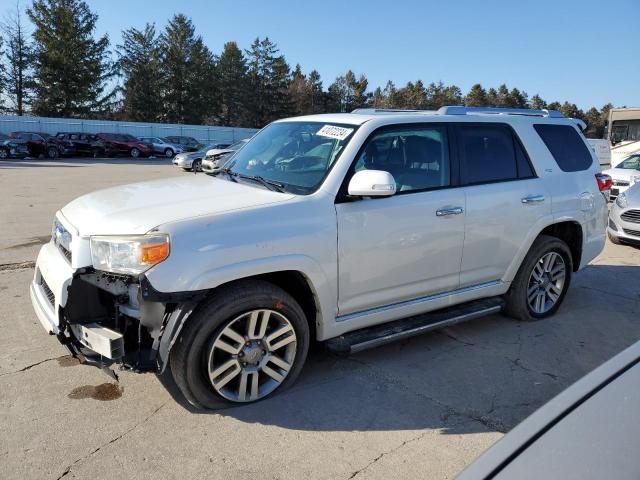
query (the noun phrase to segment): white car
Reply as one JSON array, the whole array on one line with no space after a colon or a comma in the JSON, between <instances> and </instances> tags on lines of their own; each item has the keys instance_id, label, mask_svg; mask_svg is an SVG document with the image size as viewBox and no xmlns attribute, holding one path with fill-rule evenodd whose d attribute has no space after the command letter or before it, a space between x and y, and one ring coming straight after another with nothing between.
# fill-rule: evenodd
<instances>
[{"instance_id":1,"label":"white car","mask_svg":"<svg viewBox=\"0 0 640 480\"><path fill-rule=\"evenodd\" d=\"M640 182L640 154L635 154L627 158L615 167L602 172L612 177L611 197L613 199L623 192L627 190L630 186Z\"/></svg>"},{"instance_id":2,"label":"white car","mask_svg":"<svg viewBox=\"0 0 640 480\"><path fill-rule=\"evenodd\" d=\"M209 149L202 161L201 169L205 172L210 173L215 171L221 167L221 161L230 157L234 153L242 148L250 139L243 139L232 144L225 148L219 148Z\"/></svg>"},{"instance_id":3,"label":"white car","mask_svg":"<svg viewBox=\"0 0 640 480\"><path fill-rule=\"evenodd\" d=\"M33 306L42 325L75 354L100 365L119 364L137 371L150 370L161 374L168 366L180 390L194 406L214 408L260 400L291 385L301 372L311 342L324 342L336 352L353 352L500 311L518 320L539 320L553 315L562 304L573 274L593 260L604 248L607 207L601 188L606 188L596 157L574 122L553 111L446 107L434 112L360 110L350 113L305 116L276 121L259 131L216 175L190 175L111 188L85 195L61 208L55 216L52 240L40 249L30 290Z\"/></svg>"},{"instance_id":4,"label":"white car","mask_svg":"<svg viewBox=\"0 0 640 480\"><path fill-rule=\"evenodd\" d=\"M182 153L184 150L182 146L178 144L173 143L164 138L160 137L139 137L140 140L153 146L153 150L155 154L160 154L168 158L174 157L174 155Z\"/></svg>"},{"instance_id":5,"label":"white car","mask_svg":"<svg viewBox=\"0 0 640 480\"><path fill-rule=\"evenodd\" d=\"M607 232L610 240L616 244L627 243L640 246L640 181L617 196L616 200L610 210Z\"/></svg>"}]
</instances>

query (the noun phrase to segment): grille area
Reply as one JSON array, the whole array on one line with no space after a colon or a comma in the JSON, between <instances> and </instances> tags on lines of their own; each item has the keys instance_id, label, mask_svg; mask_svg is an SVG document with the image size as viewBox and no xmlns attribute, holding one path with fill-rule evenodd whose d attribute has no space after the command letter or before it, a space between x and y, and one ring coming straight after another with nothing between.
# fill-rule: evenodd
<instances>
[{"instance_id":1,"label":"grille area","mask_svg":"<svg viewBox=\"0 0 640 480\"><path fill-rule=\"evenodd\" d=\"M614 180L613 183L613 185L618 186L629 186L630 184L630 182L628 181L624 181Z\"/></svg>"},{"instance_id":2,"label":"grille area","mask_svg":"<svg viewBox=\"0 0 640 480\"><path fill-rule=\"evenodd\" d=\"M62 245L61 244L57 244L58 249L67 260L70 264L72 260L72 253Z\"/></svg>"},{"instance_id":3,"label":"grille area","mask_svg":"<svg viewBox=\"0 0 640 480\"><path fill-rule=\"evenodd\" d=\"M638 210L633 209L625 212L621 215L621 219L628 222L635 223L640 223L640 210Z\"/></svg>"},{"instance_id":4,"label":"grille area","mask_svg":"<svg viewBox=\"0 0 640 480\"><path fill-rule=\"evenodd\" d=\"M48 300L52 307L54 306L55 302L55 297L53 293L48 285L45 280L41 276L41 286L43 291L47 297Z\"/></svg>"},{"instance_id":5,"label":"grille area","mask_svg":"<svg viewBox=\"0 0 640 480\"><path fill-rule=\"evenodd\" d=\"M640 237L640 232L639 230L623 229L624 233L625 233L628 235Z\"/></svg>"}]
</instances>

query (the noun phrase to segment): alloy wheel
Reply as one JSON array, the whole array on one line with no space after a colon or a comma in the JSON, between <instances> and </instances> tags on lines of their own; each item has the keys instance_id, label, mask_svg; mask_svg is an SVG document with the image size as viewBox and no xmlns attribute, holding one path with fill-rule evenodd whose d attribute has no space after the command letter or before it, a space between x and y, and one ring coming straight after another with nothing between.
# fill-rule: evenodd
<instances>
[{"instance_id":1,"label":"alloy wheel","mask_svg":"<svg viewBox=\"0 0 640 480\"><path fill-rule=\"evenodd\" d=\"M133 158L138 158L140 156L140 152L139 149L135 148L132 148L130 153Z\"/></svg>"},{"instance_id":2,"label":"alloy wheel","mask_svg":"<svg viewBox=\"0 0 640 480\"><path fill-rule=\"evenodd\" d=\"M539 259L536 263L531 273L527 288L527 300L529 307L534 314L544 314L553 308L557 303L563 293L566 277L566 266L563 256L556 252L548 252Z\"/></svg>"},{"instance_id":3,"label":"alloy wheel","mask_svg":"<svg viewBox=\"0 0 640 480\"><path fill-rule=\"evenodd\" d=\"M257 400L269 394L282 384L293 366L297 348L297 337L291 322L279 312L267 309L251 311L238 316L227 324L214 339L211 344L207 358L207 371L210 382L216 392L228 400L235 402L248 402Z\"/></svg>"},{"instance_id":4,"label":"alloy wheel","mask_svg":"<svg viewBox=\"0 0 640 480\"><path fill-rule=\"evenodd\" d=\"M8 157L8 151L6 149L2 148L1 150L0 148L0 159L7 159Z\"/></svg>"}]
</instances>

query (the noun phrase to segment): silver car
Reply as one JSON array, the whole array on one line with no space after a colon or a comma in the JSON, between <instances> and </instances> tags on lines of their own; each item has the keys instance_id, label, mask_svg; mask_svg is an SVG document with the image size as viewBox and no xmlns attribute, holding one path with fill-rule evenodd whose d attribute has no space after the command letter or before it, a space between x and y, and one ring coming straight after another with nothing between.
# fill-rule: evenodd
<instances>
[{"instance_id":1,"label":"silver car","mask_svg":"<svg viewBox=\"0 0 640 480\"><path fill-rule=\"evenodd\" d=\"M139 137L140 140L153 146L154 154L158 154L163 155L168 158L174 157L174 155L182 153L184 150L182 146L178 144L173 143L166 139L161 137Z\"/></svg>"},{"instance_id":2,"label":"silver car","mask_svg":"<svg viewBox=\"0 0 640 480\"><path fill-rule=\"evenodd\" d=\"M626 243L634 244L640 246L640 183L636 183L625 191L619 194L610 210L607 231L610 240L615 244Z\"/></svg>"},{"instance_id":3,"label":"silver car","mask_svg":"<svg viewBox=\"0 0 640 480\"><path fill-rule=\"evenodd\" d=\"M243 139L225 148L220 149L216 148L208 150L202 162L202 171L210 173L222 168L223 164L237 151L241 149L250 139Z\"/></svg>"},{"instance_id":4,"label":"silver car","mask_svg":"<svg viewBox=\"0 0 640 480\"><path fill-rule=\"evenodd\" d=\"M172 163L186 171L201 171L202 160L208 151L219 146L219 144L212 144L205 146L200 150L193 152L185 152L178 154L173 158Z\"/></svg>"}]
</instances>

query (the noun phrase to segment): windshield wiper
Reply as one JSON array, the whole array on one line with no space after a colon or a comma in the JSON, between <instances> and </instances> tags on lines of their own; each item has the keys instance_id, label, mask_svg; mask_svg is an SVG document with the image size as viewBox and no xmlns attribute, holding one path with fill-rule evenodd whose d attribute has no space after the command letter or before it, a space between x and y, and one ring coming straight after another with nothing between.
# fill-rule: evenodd
<instances>
[{"instance_id":1,"label":"windshield wiper","mask_svg":"<svg viewBox=\"0 0 640 480\"><path fill-rule=\"evenodd\" d=\"M253 176L236 173L237 176L244 179L248 179L256 181L260 183L267 188L273 190L277 191L281 193L285 192L284 185L278 182L271 180L266 179L258 175Z\"/></svg>"},{"instance_id":2,"label":"windshield wiper","mask_svg":"<svg viewBox=\"0 0 640 480\"><path fill-rule=\"evenodd\" d=\"M266 179L258 175L253 176L240 173L234 171L227 167L212 172L212 176L221 173L228 175L231 180L236 181L234 177L256 181L271 190L277 191L281 193L285 193L285 185L281 183L271 180Z\"/></svg>"}]
</instances>

